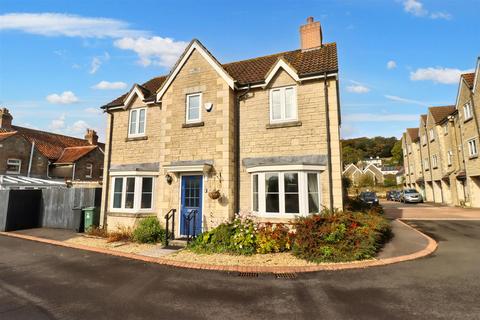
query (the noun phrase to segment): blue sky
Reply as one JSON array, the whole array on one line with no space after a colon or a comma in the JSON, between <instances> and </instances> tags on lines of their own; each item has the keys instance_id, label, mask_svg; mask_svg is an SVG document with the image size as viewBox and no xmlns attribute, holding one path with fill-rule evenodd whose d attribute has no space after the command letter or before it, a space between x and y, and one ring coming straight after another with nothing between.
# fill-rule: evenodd
<instances>
[{"instance_id":1,"label":"blue sky","mask_svg":"<svg viewBox=\"0 0 480 320\"><path fill-rule=\"evenodd\" d=\"M480 1L399 0L275 1L78 1L0 1L0 105L8 107L14 115L14 124L79 136L83 135L86 127L96 128L103 139L106 120L99 107L120 95L136 82L141 83L155 76L166 74L186 44L193 38L198 38L222 63L299 48L298 28L309 15L321 22L325 42L337 42L339 56L343 137L372 136L400 136L404 128L418 126L418 117L429 106L455 103L459 74L473 69L480 52L480 44L476 23L480 9Z\"/></svg>"}]
</instances>

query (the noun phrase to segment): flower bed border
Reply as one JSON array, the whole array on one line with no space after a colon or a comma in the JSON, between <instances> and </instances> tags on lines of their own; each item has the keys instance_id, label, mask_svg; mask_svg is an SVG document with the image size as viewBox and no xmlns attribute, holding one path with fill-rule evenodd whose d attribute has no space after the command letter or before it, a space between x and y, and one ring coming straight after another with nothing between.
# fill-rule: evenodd
<instances>
[{"instance_id":1,"label":"flower bed border","mask_svg":"<svg viewBox=\"0 0 480 320\"><path fill-rule=\"evenodd\" d=\"M418 251L411 254L383 259L375 259L349 262L339 263L322 263L312 266L233 266L192 263L180 261L176 261L160 257L150 257L137 254L121 252L107 249L93 247L77 244L66 243L61 241L53 240L21 234L8 232L0 232L0 235L34 241L47 244L88 251L126 258L146 262L175 267L191 269L236 272L269 273L298 273L322 271L345 270L387 265L421 258L431 254L437 249L437 242L432 238L407 224L399 219L395 220L399 222L423 236L428 242L426 247Z\"/></svg>"}]
</instances>

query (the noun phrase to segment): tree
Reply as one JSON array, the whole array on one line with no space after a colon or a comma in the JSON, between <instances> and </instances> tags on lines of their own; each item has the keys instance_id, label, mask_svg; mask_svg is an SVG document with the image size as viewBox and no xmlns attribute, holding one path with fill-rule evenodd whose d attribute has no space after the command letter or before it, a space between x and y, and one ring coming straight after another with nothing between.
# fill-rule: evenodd
<instances>
[{"instance_id":1,"label":"tree","mask_svg":"<svg viewBox=\"0 0 480 320\"><path fill-rule=\"evenodd\" d=\"M398 140L394 145L392 149L391 148L392 159L392 163L396 165L403 165L403 151L402 144L401 140Z\"/></svg>"},{"instance_id":2,"label":"tree","mask_svg":"<svg viewBox=\"0 0 480 320\"><path fill-rule=\"evenodd\" d=\"M375 184L375 182L372 176L368 174L363 174L360 178L358 182L358 186L361 187L373 187Z\"/></svg>"},{"instance_id":3,"label":"tree","mask_svg":"<svg viewBox=\"0 0 480 320\"><path fill-rule=\"evenodd\" d=\"M384 186L387 187L392 187L397 185L396 178L396 176L392 174L391 174L384 176Z\"/></svg>"},{"instance_id":4,"label":"tree","mask_svg":"<svg viewBox=\"0 0 480 320\"><path fill-rule=\"evenodd\" d=\"M354 164L363 159L364 155L364 153L360 150L354 148L350 146L345 146L342 150L342 155L344 164L349 164L354 163Z\"/></svg>"}]
</instances>

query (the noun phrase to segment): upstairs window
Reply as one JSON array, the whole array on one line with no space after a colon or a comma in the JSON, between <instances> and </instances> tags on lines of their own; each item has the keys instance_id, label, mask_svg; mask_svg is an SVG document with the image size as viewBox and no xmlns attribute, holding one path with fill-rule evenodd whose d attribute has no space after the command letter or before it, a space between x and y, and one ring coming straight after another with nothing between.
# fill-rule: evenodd
<instances>
[{"instance_id":1,"label":"upstairs window","mask_svg":"<svg viewBox=\"0 0 480 320\"><path fill-rule=\"evenodd\" d=\"M427 171L429 170L429 163L428 158L425 158L424 161L424 170Z\"/></svg>"},{"instance_id":2,"label":"upstairs window","mask_svg":"<svg viewBox=\"0 0 480 320\"><path fill-rule=\"evenodd\" d=\"M422 145L426 145L426 143L427 139L426 134L423 134L421 138L422 142Z\"/></svg>"},{"instance_id":3,"label":"upstairs window","mask_svg":"<svg viewBox=\"0 0 480 320\"><path fill-rule=\"evenodd\" d=\"M146 119L146 108L141 108L139 109L133 109L130 111L129 126L129 136L133 137L137 136L141 136L145 135Z\"/></svg>"},{"instance_id":4,"label":"upstairs window","mask_svg":"<svg viewBox=\"0 0 480 320\"><path fill-rule=\"evenodd\" d=\"M453 161L453 153L450 149L447 153L447 163L450 167L452 165Z\"/></svg>"},{"instance_id":5,"label":"upstairs window","mask_svg":"<svg viewBox=\"0 0 480 320\"><path fill-rule=\"evenodd\" d=\"M448 133L448 124L446 124L443 126L444 134L447 135Z\"/></svg>"},{"instance_id":6,"label":"upstairs window","mask_svg":"<svg viewBox=\"0 0 480 320\"><path fill-rule=\"evenodd\" d=\"M292 86L288 87L276 88L270 91L270 122L281 122L297 120L297 106L296 87Z\"/></svg>"},{"instance_id":7,"label":"upstairs window","mask_svg":"<svg viewBox=\"0 0 480 320\"><path fill-rule=\"evenodd\" d=\"M429 130L430 141L436 140L435 139L435 135L434 130L433 128Z\"/></svg>"},{"instance_id":8,"label":"upstairs window","mask_svg":"<svg viewBox=\"0 0 480 320\"><path fill-rule=\"evenodd\" d=\"M437 168L438 166L438 159L437 155L433 155L432 158L432 166L433 168Z\"/></svg>"},{"instance_id":9,"label":"upstairs window","mask_svg":"<svg viewBox=\"0 0 480 320\"><path fill-rule=\"evenodd\" d=\"M478 150L477 143L476 139L471 139L467 141L468 145L469 155L470 157L474 157L478 156Z\"/></svg>"},{"instance_id":10,"label":"upstairs window","mask_svg":"<svg viewBox=\"0 0 480 320\"><path fill-rule=\"evenodd\" d=\"M470 103L466 103L463 108L464 110L464 120L468 120L472 118L473 117L473 113L472 106Z\"/></svg>"},{"instance_id":11,"label":"upstairs window","mask_svg":"<svg viewBox=\"0 0 480 320\"><path fill-rule=\"evenodd\" d=\"M198 93L194 94L190 94L186 96L186 123L191 123L200 122L201 120L201 103L202 97L201 93Z\"/></svg>"},{"instance_id":12,"label":"upstairs window","mask_svg":"<svg viewBox=\"0 0 480 320\"><path fill-rule=\"evenodd\" d=\"M7 162L7 168L6 173L9 174L20 174L21 170L21 163L22 161L18 159L8 159Z\"/></svg>"},{"instance_id":13,"label":"upstairs window","mask_svg":"<svg viewBox=\"0 0 480 320\"><path fill-rule=\"evenodd\" d=\"M92 178L93 166L93 164L89 163L86 166L86 178Z\"/></svg>"}]
</instances>

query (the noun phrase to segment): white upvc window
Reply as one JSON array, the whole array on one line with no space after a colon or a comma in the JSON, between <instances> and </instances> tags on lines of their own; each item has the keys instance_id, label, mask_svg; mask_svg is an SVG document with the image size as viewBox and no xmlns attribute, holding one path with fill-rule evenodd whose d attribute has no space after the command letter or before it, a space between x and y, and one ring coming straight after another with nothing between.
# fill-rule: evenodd
<instances>
[{"instance_id":1,"label":"white upvc window","mask_svg":"<svg viewBox=\"0 0 480 320\"><path fill-rule=\"evenodd\" d=\"M436 154L434 155L432 155L432 166L433 168L437 168L438 166L438 158Z\"/></svg>"},{"instance_id":2,"label":"white upvc window","mask_svg":"<svg viewBox=\"0 0 480 320\"><path fill-rule=\"evenodd\" d=\"M20 174L21 170L21 165L22 161L18 159L7 159L7 168L6 173L9 174Z\"/></svg>"},{"instance_id":3,"label":"white upvc window","mask_svg":"<svg viewBox=\"0 0 480 320\"><path fill-rule=\"evenodd\" d=\"M422 142L422 145L426 145L427 138L426 134L423 134L421 138Z\"/></svg>"},{"instance_id":4,"label":"white upvc window","mask_svg":"<svg viewBox=\"0 0 480 320\"><path fill-rule=\"evenodd\" d=\"M285 87L275 88L270 90L270 123L280 122L293 121L298 119L297 110L297 101L296 86Z\"/></svg>"},{"instance_id":5,"label":"white upvc window","mask_svg":"<svg viewBox=\"0 0 480 320\"><path fill-rule=\"evenodd\" d=\"M321 202L320 176L319 172L301 171L285 171L283 172L262 172L252 174L252 211L262 215L270 216L275 215L289 216L300 215L306 215L312 213L319 213L321 209Z\"/></svg>"},{"instance_id":6,"label":"white upvc window","mask_svg":"<svg viewBox=\"0 0 480 320\"><path fill-rule=\"evenodd\" d=\"M435 140L435 135L434 130L432 127L429 131L430 141L431 141Z\"/></svg>"},{"instance_id":7,"label":"white upvc window","mask_svg":"<svg viewBox=\"0 0 480 320\"><path fill-rule=\"evenodd\" d=\"M448 150L450 151L447 151L447 163L450 167L453 163L453 154L452 150Z\"/></svg>"},{"instance_id":8,"label":"white upvc window","mask_svg":"<svg viewBox=\"0 0 480 320\"><path fill-rule=\"evenodd\" d=\"M463 106L464 114L464 120L467 120L472 118L473 117L473 113L472 106L470 102L468 102Z\"/></svg>"},{"instance_id":9,"label":"white upvc window","mask_svg":"<svg viewBox=\"0 0 480 320\"><path fill-rule=\"evenodd\" d=\"M93 172L93 164L91 163L87 163L86 166L86 178L92 178Z\"/></svg>"},{"instance_id":10,"label":"white upvc window","mask_svg":"<svg viewBox=\"0 0 480 320\"><path fill-rule=\"evenodd\" d=\"M201 115L202 93L196 93L192 94L188 94L186 97L186 123L192 123L201 122Z\"/></svg>"},{"instance_id":11,"label":"white upvc window","mask_svg":"<svg viewBox=\"0 0 480 320\"><path fill-rule=\"evenodd\" d=\"M443 125L444 134L447 135L448 133L448 123L444 124L446 125Z\"/></svg>"},{"instance_id":12,"label":"white upvc window","mask_svg":"<svg viewBox=\"0 0 480 320\"><path fill-rule=\"evenodd\" d=\"M410 154L412 152L412 148L411 145L407 145L407 149Z\"/></svg>"},{"instance_id":13,"label":"white upvc window","mask_svg":"<svg viewBox=\"0 0 480 320\"><path fill-rule=\"evenodd\" d=\"M112 178L113 182L112 184L113 188L111 203L111 209L116 211L135 212L149 210L153 209L153 201L154 177L148 176L116 176Z\"/></svg>"},{"instance_id":14,"label":"white upvc window","mask_svg":"<svg viewBox=\"0 0 480 320\"><path fill-rule=\"evenodd\" d=\"M428 158L425 158L424 161L424 170L429 170L429 163Z\"/></svg>"},{"instance_id":15,"label":"white upvc window","mask_svg":"<svg viewBox=\"0 0 480 320\"><path fill-rule=\"evenodd\" d=\"M130 111L129 122L129 131L128 136L131 137L135 137L144 136L146 131L146 123L147 109L145 108L136 108L138 109L133 109Z\"/></svg>"},{"instance_id":16,"label":"white upvc window","mask_svg":"<svg viewBox=\"0 0 480 320\"><path fill-rule=\"evenodd\" d=\"M469 156L472 157L478 156L478 149L477 140L474 138L467 141L468 144Z\"/></svg>"}]
</instances>

